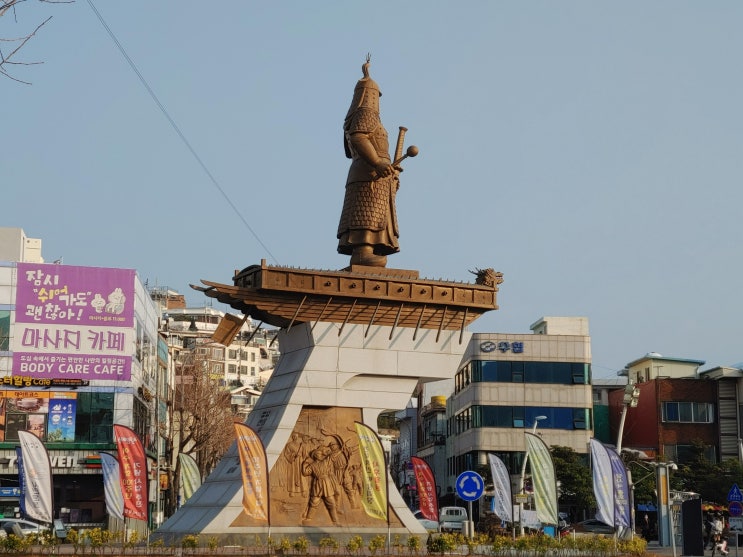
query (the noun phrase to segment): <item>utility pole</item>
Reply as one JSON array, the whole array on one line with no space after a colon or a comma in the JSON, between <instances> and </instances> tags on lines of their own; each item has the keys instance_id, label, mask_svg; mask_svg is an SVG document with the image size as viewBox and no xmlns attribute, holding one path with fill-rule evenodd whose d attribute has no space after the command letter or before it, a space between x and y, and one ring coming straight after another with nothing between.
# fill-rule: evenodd
<instances>
[{"instance_id":1,"label":"utility pole","mask_svg":"<svg viewBox=\"0 0 743 557\"><path fill-rule=\"evenodd\" d=\"M625 387L623 399L623 406L620 421L616 446L617 448L617 454L621 457L623 432L628 408L636 408L639 402L640 390L635 384L630 383ZM629 495L631 526L631 538L634 538L636 522L635 516L634 487L630 467L626 466L627 477L629 488Z\"/></svg>"}]
</instances>

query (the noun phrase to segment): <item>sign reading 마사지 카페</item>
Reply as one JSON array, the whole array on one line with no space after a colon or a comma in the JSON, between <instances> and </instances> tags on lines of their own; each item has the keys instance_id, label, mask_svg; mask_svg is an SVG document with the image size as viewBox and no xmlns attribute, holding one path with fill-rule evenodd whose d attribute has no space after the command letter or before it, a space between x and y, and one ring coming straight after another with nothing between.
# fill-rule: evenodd
<instances>
[{"instance_id":1,"label":"sign reading \ub9c8\uc0ac\uc9c0 \uce74\ud398","mask_svg":"<svg viewBox=\"0 0 743 557\"><path fill-rule=\"evenodd\" d=\"M131 360L134 343L134 270L40 264L19 263L16 297L15 333L13 339L13 374L50 379L110 380L129 380L131 375Z\"/></svg>"}]
</instances>

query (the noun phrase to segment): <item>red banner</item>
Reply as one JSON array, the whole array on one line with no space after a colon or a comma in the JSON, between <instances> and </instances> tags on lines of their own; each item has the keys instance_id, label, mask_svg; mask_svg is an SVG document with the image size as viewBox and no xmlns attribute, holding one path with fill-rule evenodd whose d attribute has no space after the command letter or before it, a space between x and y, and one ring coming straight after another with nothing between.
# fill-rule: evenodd
<instances>
[{"instance_id":1,"label":"red banner","mask_svg":"<svg viewBox=\"0 0 743 557\"><path fill-rule=\"evenodd\" d=\"M124 499L124 517L146 521L148 517L148 482L147 465L143 447L141 442L133 430L121 425L114 425L114 439L117 445L120 470L120 484Z\"/></svg>"},{"instance_id":2,"label":"red banner","mask_svg":"<svg viewBox=\"0 0 743 557\"><path fill-rule=\"evenodd\" d=\"M269 491L267 461L264 447L256 432L246 424L234 423L237 439L237 445L241 463L243 486L243 506L247 515L255 519L264 520L270 524L269 517L268 490Z\"/></svg>"},{"instance_id":3,"label":"red banner","mask_svg":"<svg viewBox=\"0 0 743 557\"><path fill-rule=\"evenodd\" d=\"M411 461L415 475L419 500L419 504L422 516L430 520L439 521L438 506L435 480L430 466L423 460L417 457L411 457Z\"/></svg>"}]
</instances>

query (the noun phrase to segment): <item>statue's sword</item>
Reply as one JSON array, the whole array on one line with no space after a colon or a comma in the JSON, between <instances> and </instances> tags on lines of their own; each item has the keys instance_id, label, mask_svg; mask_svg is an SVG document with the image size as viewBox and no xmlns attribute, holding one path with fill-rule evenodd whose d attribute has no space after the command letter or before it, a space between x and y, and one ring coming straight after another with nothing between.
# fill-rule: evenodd
<instances>
[{"instance_id":1,"label":"statue's sword","mask_svg":"<svg viewBox=\"0 0 743 557\"><path fill-rule=\"evenodd\" d=\"M405 133L407 132L407 128L403 126L400 126L396 145L395 154L393 161L393 166L402 156Z\"/></svg>"}]
</instances>

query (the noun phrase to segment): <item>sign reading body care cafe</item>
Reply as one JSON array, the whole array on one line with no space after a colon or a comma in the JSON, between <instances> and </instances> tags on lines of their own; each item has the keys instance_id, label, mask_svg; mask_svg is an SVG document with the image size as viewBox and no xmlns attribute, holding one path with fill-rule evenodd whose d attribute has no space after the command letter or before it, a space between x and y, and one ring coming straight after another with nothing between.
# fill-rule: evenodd
<instances>
[{"instance_id":1,"label":"sign reading body care cafe","mask_svg":"<svg viewBox=\"0 0 743 557\"><path fill-rule=\"evenodd\" d=\"M134 270L45 264L18 263L16 300L15 329L13 340L13 374L48 379L117 380L129 380L131 376L131 361L134 343Z\"/></svg>"}]
</instances>

